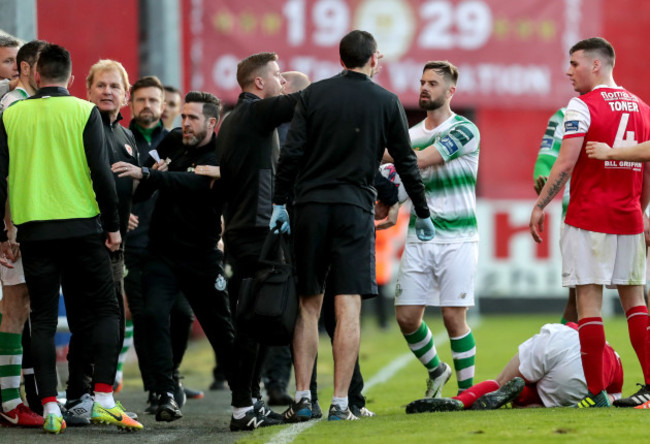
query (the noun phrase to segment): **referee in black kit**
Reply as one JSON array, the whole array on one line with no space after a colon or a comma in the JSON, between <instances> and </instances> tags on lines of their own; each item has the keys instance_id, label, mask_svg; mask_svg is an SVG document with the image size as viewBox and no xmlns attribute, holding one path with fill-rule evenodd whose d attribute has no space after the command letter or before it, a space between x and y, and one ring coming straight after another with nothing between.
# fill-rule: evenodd
<instances>
[{"instance_id":1,"label":"referee in black kit","mask_svg":"<svg viewBox=\"0 0 650 444\"><path fill-rule=\"evenodd\" d=\"M225 366L226 375L230 380L231 372L234 331L231 320L223 268L223 254L217 247L221 230L221 210L213 195L221 196L220 181L212 182L211 178L195 174L197 165L217 166L215 126L218 122L221 108L219 99L209 93L193 91L186 95L182 111L182 129L172 130L159 144L157 150L161 159L168 159L168 171L157 171L146 167L134 169L130 164L119 162L111 168L122 177L127 175L140 180L134 200L146 199L157 189L159 193L152 216L149 234L148 258L143 269L143 281L145 304L143 318L147 335L145 343L148 347L155 393L159 396L156 421L173 421L183 416L172 395L177 385L174 381L169 319L171 310L180 292L185 295L206 335L217 354L217 360Z\"/></svg>"},{"instance_id":2,"label":"referee in black kit","mask_svg":"<svg viewBox=\"0 0 650 444\"><path fill-rule=\"evenodd\" d=\"M311 84L299 99L286 142L281 152L276 176L273 212L270 223L272 229L281 221L283 233L289 230L289 218L285 205L293 187L295 194L294 240L300 307L293 343L296 378L296 400L290 409L300 416L297 420L308 419L311 406L309 384L318 345L318 320L323 300L325 278L330 272L328 293L335 295L336 326L333 348L335 366L333 399L328 416L328 420L350 420L357 419L349 410L347 394L359 346L361 295L376 295L373 216L376 194L373 184L379 163L386 147L392 157L417 214L416 229L420 240L431 240L434 232L415 155L411 147L405 113L397 97L372 81L371 77L378 72L381 56L374 38L369 32L354 30L340 41L340 57L345 71L335 77Z\"/></svg>"}]
</instances>

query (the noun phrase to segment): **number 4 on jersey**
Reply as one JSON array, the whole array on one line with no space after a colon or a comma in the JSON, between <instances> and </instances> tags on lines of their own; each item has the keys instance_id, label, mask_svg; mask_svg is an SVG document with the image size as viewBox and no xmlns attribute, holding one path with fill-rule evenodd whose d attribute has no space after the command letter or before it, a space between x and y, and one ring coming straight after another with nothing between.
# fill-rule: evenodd
<instances>
[{"instance_id":1,"label":"number 4 on jersey","mask_svg":"<svg viewBox=\"0 0 650 444\"><path fill-rule=\"evenodd\" d=\"M613 148L628 146L636 145L638 143L635 138L635 131L626 131L629 119L629 113L622 113L621 118L614 141Z\"/></svg>"}]
</instances>

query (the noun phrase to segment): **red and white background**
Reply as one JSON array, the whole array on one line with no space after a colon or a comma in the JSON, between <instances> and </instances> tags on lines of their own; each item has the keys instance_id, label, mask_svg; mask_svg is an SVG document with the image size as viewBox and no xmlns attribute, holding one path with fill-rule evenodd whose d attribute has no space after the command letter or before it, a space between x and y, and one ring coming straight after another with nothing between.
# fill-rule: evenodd
<instances>
[{"instance_id":1,"label":"red and white background","mask_svg":"<svg viewBox=\"0 0 650 444\"><path fill-rule=\"evenodd\" d=\"M375 35L380 50L385 56L382 70L376 79L378 83L398 94L405 107L417 107L418 82L424 62L431 60L449 60L458 66L461 74L454 104L461 107L473 107L498 103L505 107L546 108L565 101L572 89L564 79L568 47L583 35L597 35L600 27L600 0L590 0L588 9L577 0L298 0L236 1L183 0L185 15L185 65L190 68L186 86L191 89L203 89L215 92L222 100L233 103L239 91L235 78L236 65L239 60L255 52L270 51L278 53L282 70L300 70L315 81L339 73L338 43L350 29L365 29Z\"/></svg>"}]
</instances>

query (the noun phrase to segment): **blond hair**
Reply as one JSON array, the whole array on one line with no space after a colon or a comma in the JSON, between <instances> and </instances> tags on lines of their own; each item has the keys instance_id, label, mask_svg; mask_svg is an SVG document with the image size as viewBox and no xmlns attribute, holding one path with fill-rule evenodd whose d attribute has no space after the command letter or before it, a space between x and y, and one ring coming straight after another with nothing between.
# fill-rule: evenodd
<instances>
[{"instance_id":1,"label":"blond hair","mask_svg":"<svg viewBox=\"0 0 650 444\"><path fill-rule=\"evenodd\" d=\"M91 66L89 73L86 79L86 85L87 89L90 89L93 83L95 75L100 72L110 71L114 70L118 72L122 80L125 91L129 91L130 85L128 75L123 65L119 62L114 60L107 59L103 59L98 61L98 62Z\"/></svg>"}]
</instances>

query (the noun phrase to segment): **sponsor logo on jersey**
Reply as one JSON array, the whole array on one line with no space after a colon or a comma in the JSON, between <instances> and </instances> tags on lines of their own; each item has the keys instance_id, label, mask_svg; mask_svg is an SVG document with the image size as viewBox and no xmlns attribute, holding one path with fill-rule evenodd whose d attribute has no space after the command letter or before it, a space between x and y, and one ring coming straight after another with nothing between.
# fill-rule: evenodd
<instances>
[{"instance_id":1,"label":"sponsor logo on jersey","mask_svg":"<svg viewBox=\"0 0 650 444\"><path fill-rule=\"evenodd\" d=\"M576 131L578 131L579 127L579 121L575 120L569 120L571 121L566 121L564 124L565 132Z\"/></svg>"},{"instance_id":2,"label":"sponsor logo on jersey","mask_svg":"<svg viewBox=\"0 0 650 444\"><path fill-rule=\"evenodd\" d=\"M554 142L552 137L544 137L542 140L542 142L540 150L551 150L553 146L553 142Z\"/></svg>"},{"instance_id":3,"label":"sponsor logo on jersey","mask_svg":"<svg viewBox=\"0 0 650 444\"><path fill-rule=\"evenodd\" d=\"M467 128L462 126L458 126L450 131L450 136L452 136L459 140L463 145L465 145L474 138L474 134Z\"/></svg>"},{"instance_id":4,"label":"sponsor logo on jersey","mask_svg":"<svg viewBox=\"0 0 650 444\"><path fill-rule=\"evenodd\" d=\"M448 156L451 156L455 154L459 149L459 147L455 141L448 135L444 137L438 142L446 149Z\"/></svg>"}]
</instances>

